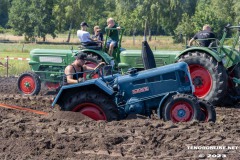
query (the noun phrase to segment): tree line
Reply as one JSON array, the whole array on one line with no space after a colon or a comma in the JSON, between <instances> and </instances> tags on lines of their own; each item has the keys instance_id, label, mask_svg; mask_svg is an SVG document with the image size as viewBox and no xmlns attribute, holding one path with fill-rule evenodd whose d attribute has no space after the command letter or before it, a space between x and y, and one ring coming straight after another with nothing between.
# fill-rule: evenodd
<instances>
[{"instance_id":1,"label":"tree line","mask_svg":"<svg viewBox=\"0 0 240 160\"><path fill-rule=\"evenodd\" d=\"M66 0L0 0L0 32L3 32L7 29L11 29L16 35L24 35L27 41L31 39L31 38L38 37L45 39L47 35L55 36L60 33L67 32L75 34L75 31L80 28L79 24L83 21L87 22L90 26L89 31L92 32L93 26L98 25L104 30L106 23L107 17L113 17L119 25L125 28L125 35L143 35L145 30L145 24L147 21L147 34L152 35L169 35L175 37L179 35L193 36L196 32L200 31L204 24L209 24L217 35L221 37L224 26L228 24L238 25L240 21L240 0Z\"/></svg>"}]
</instances>

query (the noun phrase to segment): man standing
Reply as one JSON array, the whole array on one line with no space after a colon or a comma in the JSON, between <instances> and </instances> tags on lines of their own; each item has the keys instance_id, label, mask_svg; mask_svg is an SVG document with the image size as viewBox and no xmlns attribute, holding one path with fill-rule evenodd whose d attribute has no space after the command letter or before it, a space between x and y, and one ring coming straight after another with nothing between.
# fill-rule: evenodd
<instances>
[{"instance_id":1,"label":"man standing","mask_svg":"<svg viewBox=\"0 0 240 160\"><path fill-rule=\"evenodd\" d=\"M216 38L215 37L214 33L211 31L211 27L210 26L206 24L206 25L203 26L203 30L194 35L194 36L189 42L189 46L191 46L193 41L199 39L199 41L200 45L204 47L208 47L212 41L212 40Z\"/></svg>"},{"instance_id":2,"label":"man standing","mask_svg":"<svg viewBox=\"0 0 240 160\"><path fill-rule=\"evenodd\" d=\"M115 29L120 29L120 27L116 25L113 18L108 18L107 21L107 27L105 28L107 35L109 38L107 42L107 47L109 47L109 51L108 53L111 57L112 55L112 53L115 46L117 46L119 39L119 35L118 30ZM107 29L112 29L111 28L115 30L109 30Z\"/></svg>"}]
</instances>

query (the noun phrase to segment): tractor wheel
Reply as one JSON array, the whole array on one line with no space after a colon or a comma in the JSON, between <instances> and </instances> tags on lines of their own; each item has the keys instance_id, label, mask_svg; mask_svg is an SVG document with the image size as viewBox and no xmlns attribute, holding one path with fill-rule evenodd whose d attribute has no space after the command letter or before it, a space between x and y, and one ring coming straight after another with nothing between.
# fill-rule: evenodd
<instances>
[{"instance_id":1,"label":"tractor wheel","mask_svg":"<svg viewBox=\"0 0 240 160\"><path fill-rule=\"evenodd\" d=\"M104 59L100 56L95 53L89 52L83 52L87 54L87 58L90 59L94 60L97 64L101 62L104 62Z\"/></svg>"},{"instance_id":2,"label":"tractor wheel","mask_svg":"<svg viewBox=\"0 0 240 160\"><path fill-rule=\"evenodd\" d=\"M90 58L93 64L94 61L97 65L98 64L101 62L105 62L107 64L109 63L105 61L101 56L91 52L85 52L87 55L89 60ZM112 68L110 67L105 67L104 72L104 76L109 75L113 74L112 73Z\"/></svg>"},{"instance_id":3,"label":"tractor wheel","mask_svg":"<svg viewBox=\"0 0 240 160\"><path fill-rule=\"evenodd\" d=\"M168 100L164 103L164 107L162 111L163 119L166 121L170 121L170 120L175 123L176 122L188 122L194 120L200 120L202 115L201 112L200 107L196 98L190 95L184 94L176 94L167 99Z\"/></svg>"},{"instance_id":4,"label":"tractor wheel","mask_svg":"<svg viewBox=\"0 0 240 160\"><path fill-rule=\"evenodd\" d=\"M78 112L79 112L95 120L102 120L109 121L118 120L118 110L116 105L109 97L104 94L103 93L89 90L85 90L83 91L80 92L82 93L78 93L71 97L67 99L64 105L63 110Z\"/></svg>"},{"instance_id":5,"label":"tractor wheel","mask_svg":"<svg viewBox=\"0 0 240 160\"><path fill-rule=\"evenodd\" d=\"M91 57L87 57L86 60L85 65L89 66L90 67L95 68L99 63L100 62L96 59ZM100 75L96 74L92 76L93 79L98 78L100 77L98 76ZM84 73L83 77L86 78L87 73Z\"/></svg>"},{"instance_id":6,"label":"tractor wheel","mask_svg":"<svg viewBox=\"0 0 240 160\"><path fill-rule=\"evenodd\" d=\"M41 83L40 79L38 75L32 72L24 72L26 73L22 73L19 77L17 81L18 87L19 92L24 95L37 95L40 91L41 87Z\"/></svg>"},{"instance_id":7,"label":"tractor wheel","mask_svg":"<svg viewBox=\"0 0 240 160\"><path fill-rule=\"evenodd\" d=\"M182 55L178 61L179 62L183 61L187 63L189 65L191 77L194 85L195 86L195 90L194 94L200 99L204 99L211 102L214 105L221 103L221 99L226 95L227 91L227 74L225 69L223 65L217 62L214 58L210 56L205 53L199 52L192 52L194 53L189 52L188 54Z\"/></svg>"},{"instance_id":8,"label":"tractor wheel","mask_svg":"<svg viewBox=\"0 0 240 160\"><path fill-rule=\"evenodd\" d=\"M238 64L234 66L233 73L233 77L230 76L231 79L234 77L238 79L240 79L240 64ZM234 91L236 96L240 96L240 84L236 85L234 82L231 87L230 85L231 89L232 87Z\"/></svg>"},{"instance_id":9,"label":"tractor wheel","mask_svg":"<svg viewBox=\"0 0 240 160\"><path fill-rule=\"evenodd\" d=\"M240 84L235 84L233 81L233 77L238 78L236 79L240 79L240 65L238 64L234 66L229 69L228 70L228 90L227 94L228 93L224 98L223 100L222 98L221 106L231 106L235 105L238 101L238 98L235 98L233 97L240 96Z\"/></svg>"},{"instance_id":10,"label":"tractor wheel","mask_svg":"<svg viewBox=\"0 0 240 160\"><path fill-rule=\"evenodd\" d=\"M199 104L202 112L203 113L201 118L200 121L209 122L215 122L216 120L216 112L212 104L207 101L203 100L199 100Z\"/></svg>"}]
</instances>

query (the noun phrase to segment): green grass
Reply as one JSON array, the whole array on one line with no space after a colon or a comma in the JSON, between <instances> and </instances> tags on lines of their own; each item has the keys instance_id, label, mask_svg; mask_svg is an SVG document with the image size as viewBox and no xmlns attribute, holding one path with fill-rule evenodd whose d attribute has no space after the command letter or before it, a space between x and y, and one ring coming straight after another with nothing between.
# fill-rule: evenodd
<instances>
[{"instance_id":1,"label":"green grass","mask_svg":"<svg viewBox=\"0 0 240 160\"><path fill-rule=\"evenodd\" d=\"M0 63L1 61L4 65L5 66L0 65L0 76L7 76L8 73L8 76L17 76L23 72L26 71L30 71L30 66L28 65L28 61L23 61L13 60L9 60L8 71L6 65L6 60L2 61L4 60L0 60Z\"/></svg>"},{"instance_id":2,"label":"green grass","mask_svg":"<svg viewBox=\"0 0 240 160\"><path fill-rule=\"evenodd\" d=\"M77 46L67 45L54 45L32 44L28 44L12 43L0 43L0 55L6 54L9 53L11 54L14 53L17 55L21 55L20 54L24 55L24 53L30 53L30 51L37 48L42 49L71 49L71 47L77 48Z\"/></svg>"}]
</instances>

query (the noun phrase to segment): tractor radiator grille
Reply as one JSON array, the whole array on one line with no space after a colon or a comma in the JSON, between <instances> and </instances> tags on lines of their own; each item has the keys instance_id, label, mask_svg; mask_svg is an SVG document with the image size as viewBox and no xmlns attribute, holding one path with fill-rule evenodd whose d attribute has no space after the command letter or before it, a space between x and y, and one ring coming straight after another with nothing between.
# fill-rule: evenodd
<instances>
[{"instance_id":1,"label":"tractor radiator grille","mask_svg":"<svg viewBox=\"0 0 240 160\"><path fill-rule=\"evenodd\" d=\"M39 58L40 63L41 62L45 62L58 63L62 63L63 62L61 57L52 57L46 56L42 56L40 57Z\"/></svg>"}]
</instances>

